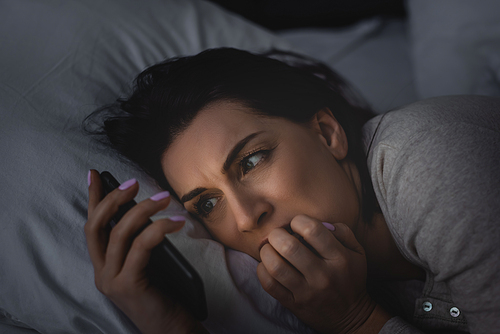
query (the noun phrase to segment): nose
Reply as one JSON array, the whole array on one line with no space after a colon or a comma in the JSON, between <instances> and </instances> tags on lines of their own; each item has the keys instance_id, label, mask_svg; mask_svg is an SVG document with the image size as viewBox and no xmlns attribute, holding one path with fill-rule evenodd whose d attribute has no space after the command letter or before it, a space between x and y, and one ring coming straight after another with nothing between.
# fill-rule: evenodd
<instances>
[{"instance_id":1,"label":"nose","mask_svg":"<svg viewBox=\"0 0 500 334\"><path fill-rule=\"evenodd\" d=\"M240 232L249 232L261 228L271 216L274 207L266 199L263 195L250 190L237 189L229 193L225 192L228 208L232 213L236 222L237 227Z\"/></svg>"}]
</instances>

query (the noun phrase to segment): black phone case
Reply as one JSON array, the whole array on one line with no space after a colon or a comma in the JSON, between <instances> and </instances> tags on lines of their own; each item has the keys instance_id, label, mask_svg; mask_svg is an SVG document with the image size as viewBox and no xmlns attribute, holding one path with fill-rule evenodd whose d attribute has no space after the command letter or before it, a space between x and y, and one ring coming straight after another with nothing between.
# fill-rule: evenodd
<instances>
[{"instance_id":1,"label":"black phone case","mask_svg":"<svg viewBox=\"0 0 500 334\"><path fill-rule=\"evenodd\" d=\"M164 238L163 242L152 250L151 257L147 269L150 281L163 292L183 305L187 310L191 312L196 319L202 321L207 318L207 307L203 283L198 273L168 239ZM105 195L106 195L121 185L109 172L104 171L100 174ZM112 219L111 228L115 226L127 211L137 204L133 199L131 201L119 207L118 211ZM149 220L142 229L135 234L137 235L153 221Z\"/></svg>"}]
</instances>

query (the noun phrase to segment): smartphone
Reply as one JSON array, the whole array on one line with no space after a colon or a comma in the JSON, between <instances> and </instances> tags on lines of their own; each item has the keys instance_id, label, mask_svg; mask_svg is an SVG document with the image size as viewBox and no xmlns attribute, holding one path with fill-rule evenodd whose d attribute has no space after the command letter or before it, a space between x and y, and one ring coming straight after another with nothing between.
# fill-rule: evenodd
<instances>
[{"instance_id":1,"label":"smartphone","mask_svg":"<svg viewBox=\"0 0 500 334\"><path fill-rule=\"evenodd\" d=\"M192 266L166 237L162 242L152 250L151 257L146 270L151 283L161 290L165 294L177 301L193 314L196 319L202 321L207 318L207 309L205 293L203 283L200 276ZM109 172L104 171L100 174L105 196L121 185ZM131 201L119 207L118 211L110 223L110 228L113 228L120 220L127 211L137 204L133 199ZM152 222L149 218L148 221L141 230L136 233L137 235Z\"/></svg>"}]
</instances>

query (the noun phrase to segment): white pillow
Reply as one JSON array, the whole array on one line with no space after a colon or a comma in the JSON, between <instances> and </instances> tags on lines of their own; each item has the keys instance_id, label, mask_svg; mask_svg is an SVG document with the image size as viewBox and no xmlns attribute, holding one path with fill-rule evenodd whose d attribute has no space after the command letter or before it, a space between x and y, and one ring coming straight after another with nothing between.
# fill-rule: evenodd
<instances>
[{"instance_id":1,"label":"white pillow","mask_svg":"<svg viewBox=\"0 0 500 334\"><path fill-rule=\"evenodd\" d=\"M211 47L229 46L261 52L272 46L288 49L288 45L268 32L207 2L192 0L80 0L51 1L3 0L0 5L0 152L1 161L0 194L0 332L83 333L137 333L137 329L111 302L96 290L93 279L93 270L88 254L83 229L86 219L88 169L110 170L120 182L136 176L141 186L137 200L146 198L159 191L145 175L121 162L108 151L100 149L79 129L83 118L100 105L109 103L128 90L129 84L141 70L167 57L194 54ZM292 333L275 324L258 312L244 294L238 290L228 270L223 246L209 239L207 233L197 222L189 221L183 230L170 238L198 270L204 281L210 314L204 326L215 333ZM185 213L180 205L176 203L160 214L165 216Z\"/></svg>"},{"instance_id":2,"label":"white pillow","mask_svg":"<svg viewBox=\"0 0 500 334\"><path fill-rule=\"evenodd\" d=\"M494 96L500 96L500 1L496 0L407 0L412 42L412 57L417 89L420 98L424 98L441 95L476 94Z\"/></svg>"}]
</instances>

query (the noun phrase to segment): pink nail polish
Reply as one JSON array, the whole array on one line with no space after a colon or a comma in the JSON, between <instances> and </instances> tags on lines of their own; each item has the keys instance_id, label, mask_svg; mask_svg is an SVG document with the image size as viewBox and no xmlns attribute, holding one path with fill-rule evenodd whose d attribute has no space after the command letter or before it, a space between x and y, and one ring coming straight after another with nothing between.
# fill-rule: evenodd
<instances>
[{"instance_id":1,"label":"pink nail polish","mask_svg":"<svg viewBox=\"0 0 500 334\"><path fill-rule=\"evenodd\" d=\"M335 231L336 227L331 224L326 222L321 223L328 229L332 231Z\"/></svg>"},{"instance_id":2,"label":"pink nail polish","mask_svg":"<svg viewBox=\"0 0 500 334\"><path fill-rule=\"evenodd\" d=\"M125 190L132 186L133 185L137 182L135 178L131 179L127 181L126 181L119 186L120 191L121 190Z\"/></svg>"},{"instance_id":3,"label":"pink nail polish","mask_svg":"<svg viewBox=\"0 0 500 334\"><path fill-rule=\"evenodd\" d=\"M91 184L91 172L89 169L88 174L87 180L88 182L88 186L92 185Z\"/></svg>"},{"instance_id":4,"label":"pink nail polish","mask_svg":"<svg viewBox=\"0 0 500 334\"><path fill-rule=\"evenodd\" d=\"M170 217L169 220L174 221L184 221L187 219L183 216L172 216L174 217Z\"/></svg>"},{"instance_id":5,"label":"pink nail polish","mask_svg":"<svg viewBox=\"0 0 500 334\"><path fill-rule=\"evenodd\" d=\"M170 193L168 191L164 191L156 194L150 197L151 200L155 201L159 201L170 196Z\"/></svg>"}]
</instances>

